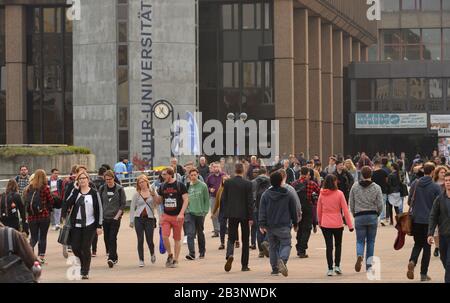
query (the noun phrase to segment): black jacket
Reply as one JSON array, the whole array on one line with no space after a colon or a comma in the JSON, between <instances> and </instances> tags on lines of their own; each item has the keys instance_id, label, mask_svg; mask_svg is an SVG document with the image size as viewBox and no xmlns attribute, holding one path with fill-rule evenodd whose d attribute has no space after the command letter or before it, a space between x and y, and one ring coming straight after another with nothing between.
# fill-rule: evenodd
<instances>
[{"instance_id":1,"label":"black jacket","mask_svg":"<svg viewBox=\"0 0 450 303\"><path fill-rule=\"evenodd\" d=\"M434 236L435 230L437 226L439 229L439 234L446 237L450 237L450 199L444 191L434 201L432 209L430 213L429 223L429 227L428 236Z\"/></svg>"},{"instance_id":2,"label":"black jacket","mask_svg":"<svg viewBox=\"0 0 450 303\"><path fill-rule=\"evenodd\" d=\"M231 218L244 219L251 220L253 215L254 207L254 203L252 189L252 183L249 181L244 179L240 176L236 176L224 182L224 189L222 195L222 204L223 214L224 218Z\"/></svg>"},{"instance_id":3,"label":"black jacket","mask_svg":"<svg viewBox=\"0 0 450 303\"><path fill-rule=\"evenodd\" d=\"M343 170L341 174L339 174L336 169L335 173L333 174L337 177L338 183L338 189L342 191L344 194L347 200L348 200L348 196L351 188L354 182L354 178L353 177L347 170Z\"/></svg>"},{"instance_id":4,"label":"black jacket","mask_svg":"<svg viewBox=\"0 0 450 303\"><path fill-rule=\"evenodd\" d=\"M262 194L259 211L259 225L263 227L273 228L274 227L290 227L292 224L297 225L297 212L295 199L291 196L286 188L280 187L276 188L272 187Z\"/></svg>"},{"instance_id":5,"label":"black jacket","mask_svg":"<svg viewBox=\"0 0 450 303\"><path fill-rule=\"evenodd\" d=\"M200 165L196 168L199 170L199 174L202 176L205 181L206 181L207 178L209 174L209 167L208 165L202 166Z\"/></svg>"},{"instance_id":6,"label":"black jacket","mask_svg":"<svg viewBox=\"0 0 450 303\"><path fill-rule=\"evenodd\" d=\"M9 193L4 193L0 195L0 217L11 217L18 218L19 212L23 222L24 222L26 217L24 205L22 198L19 193L11 192ZM12 208L12 203L14 203L16 208Z\"/></svg>"},{"instance_id":7,"label":"black jacket","mask_svg":"<svg viewBox=\"0 0 450 303\"><path fill-rule=\"evenodd\" d=\"M80 206L76 203L79 192L75 187L68 198L66 202L63 206L62 213L66 214L72 208L70 218L72 227L76 226L75 225L76 218ZM92 196L93 200L94 214L95 220L94 224L97 228L101 228L103 223L103 212L101 200L99 193L94 189L92 187L88 194Z\"/></svg>"},{"instance_id":8,"label":"black jacket","mask_svg":"<svg viewBox=\"0 0 450 303\"><path fill-rule=\"evenodd\" d=\"M400 177L398 172L393 172L389 174L388 179L388 192L389 194L396 193L400 192L401 188L401 182Z\"/></svg>"}]
</instances>

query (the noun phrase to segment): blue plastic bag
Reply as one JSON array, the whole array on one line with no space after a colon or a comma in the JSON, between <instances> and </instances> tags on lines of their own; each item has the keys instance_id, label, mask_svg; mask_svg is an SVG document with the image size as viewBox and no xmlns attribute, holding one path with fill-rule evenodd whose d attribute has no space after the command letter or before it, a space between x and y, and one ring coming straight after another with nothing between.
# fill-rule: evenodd
<instances>
[{"instance_id":1,"label":"blue plastic bag","mask_svg":"<svg viewBox=\"0 0 450 303\"><path fill-rule=\"evenodd\" d=\"M166 251L163 240L162 233L162 229L161 227L159 228L160 242L159 249L161 254L165 254L166 252Z\"/></svg>"}]
</instances>

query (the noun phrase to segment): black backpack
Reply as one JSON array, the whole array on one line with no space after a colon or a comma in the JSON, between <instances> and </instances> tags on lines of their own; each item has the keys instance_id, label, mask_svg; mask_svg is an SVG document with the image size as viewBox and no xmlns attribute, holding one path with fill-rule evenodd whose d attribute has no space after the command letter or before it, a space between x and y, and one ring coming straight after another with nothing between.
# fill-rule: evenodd
<instances>
[{"instance_id":1,"label":"black backpack","mask_svg":"<svg viewBox=\"0 0 450 303\"><path fill-rule=\"evenodd\" d=\"M42 211L41 207L41 203L40 190L36 189L31 189L27 191L26 197L27 209L29 213L30 214L34 215L38 214Z\"/></svg>"},{"instance_id":2,"label":"black backpack","mask_svg":"<svg viewBox=\"0 0 450 303\"><path fill-rule=\"evenodd\" d=\"M269 179L265 179L259 180L259 179L255 181L257 182L256 189L256 209L259 209L260 201L263 194L271 185Z\"/></svg>"},{"instance_id":3,"label":"black backpack","mask_svg":"<svg viewBox=\"0 0 450 303\"><path fill-rule=\"evenodd\" d=\"M0 283L36 283L33 272L28 268L26 266L23 261L19 256L14 253L13 236L13 229L5 227L0 230L3 236L4 242L4 250L7 252L0 252L2 256L0 259Z\"/></svg>"},{"instance_id":4,"label":"black backpack","mask_svg":"<svg viewBox=\"0 0 450 303\"><path fill-rule=\"evenodd\" d=\"M305 182L295 181L292 185L296 191L298 196L300 200L301 205L305 205L308 204L307 193L307 183Z\"/></svg>"}]
</instances>

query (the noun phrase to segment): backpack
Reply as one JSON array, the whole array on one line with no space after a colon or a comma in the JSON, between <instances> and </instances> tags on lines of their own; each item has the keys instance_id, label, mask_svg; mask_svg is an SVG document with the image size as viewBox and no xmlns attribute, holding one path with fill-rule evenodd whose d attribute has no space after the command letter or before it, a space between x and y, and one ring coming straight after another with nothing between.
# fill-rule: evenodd
<instances>
[{"instance_id":1,"label":"backpack","mask_svg":"<svg viewBox=\"0 0 450 303\"><path fill-rule=\"evenodd\" d=\"M41 207L41 203L40 190L35 189L31 189L27 191L26 196L27 209L29 213L34 215L38 214L42 211Z\"/></svg>"},{"instance_id":2,"label":"backpack","mask_svg":"<svg viewBox=\"0 0 450 303\"><path fill-rule=\"evenodd\" d=\"M4 243L4 248L6 252L1 252L2 257L0 259L0 283L36 283L33 272L28 268L26 266L23 261L18 255L14 254L13 237L13 228L4 228L0 229L3 235Z\"/></svg>"},{"instance_id":3,"label":"backpack","mask_svg":"<svg viewBox=\"0 0 450 303\"><path fill-rule=\"evenodd\" d=\"M292 185L296 191L298 196L300 200L301 205L305 205L308 204L307 193L307 182L302 182L298 181L292 184Z\"/></svg>"},{"instance_id":4,"label":"backpack","mask_svg":"<svg viewBox=\"0 0 450 303\"><path fill-rule=\"evenodd\" d=\"M256 208L258 211L260 204L261 198L264 192L271 186L270 181L271 180L266 179L262 179L264 180L257 180L256 189Z\"/></svg>"}]
</instances>

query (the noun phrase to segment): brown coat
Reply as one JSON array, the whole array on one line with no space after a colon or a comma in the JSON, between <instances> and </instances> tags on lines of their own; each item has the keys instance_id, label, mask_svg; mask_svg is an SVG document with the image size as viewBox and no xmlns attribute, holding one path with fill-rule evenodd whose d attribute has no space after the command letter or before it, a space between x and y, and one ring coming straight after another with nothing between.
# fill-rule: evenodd
<instances>
[{"instance_id":1,"label":"brown coat","mask_svg":"<svg viewBox=\"0 0 450 303\"><path fill-rule=\"evenodd\" d=\"M13 245L14 253L18 255L22 260L26 266L30 269L33 267L34 263L37 259L29 243L25 237L19 232L13 229ZM4 247L6 242L4 238L5 233L3 231L5 227L0 223L0 257L3 257L8 251L8 247Z\"/></svg>"}]
</instances>

